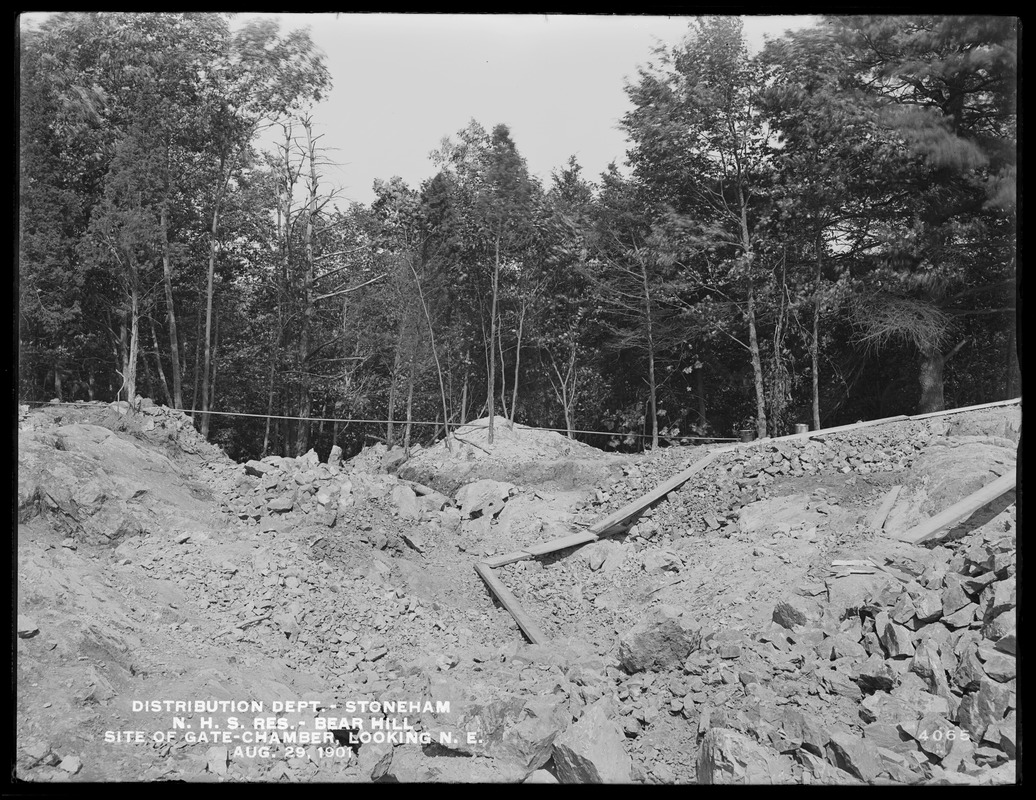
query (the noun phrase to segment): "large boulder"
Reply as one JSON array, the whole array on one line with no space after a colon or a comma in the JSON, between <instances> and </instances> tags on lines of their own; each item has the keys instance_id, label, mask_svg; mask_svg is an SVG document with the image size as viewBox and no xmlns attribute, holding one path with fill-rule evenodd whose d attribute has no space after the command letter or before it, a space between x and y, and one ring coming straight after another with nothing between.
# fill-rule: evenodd
<instances>
[{"instance_id":1,"label":"large boulder","mask_svg":"<svg viewBox=\"0 0 1036 800\"><path fill-rule=\"evenodd\" d=\"M632 761L624 747L624 733L615 720L609 718L602 705L596 704L589 708L579 720L553 743L553 758L558 777L562 783L630 783L632 779Z\"/></svg>"},{"instance_id":2,"label":"large boulder","mask_svg":"<svg viewBox=\"0 0 1036 800\"><path fill-rule=\"evenodd\" d=\"M311 449L306 453L296 459L296 465L301 469L310 469L314 468L320 464L320 460L318 455L315 450Z\"/></svg>"},{"instance_id":3,"label":"large boulder","mask_svg":"<svg viewBox=\"0 0 1036 800\"><path fill-rule=\"evenodd\" d=\"M837 767L846 771L860 779L868 782L872 781L881 774L884 768L877 746L873 741L844 732L840 732L833 734L828 746L831 754L831 760Z\"/></svg>"},{"instance_id":4,"label":"large boulder","mask_svg":"<svg viewBox=\"0 0 1036 800\"><path fill-rule=\"evenodd\" d=\"M409 487L405 485L400 484L393 487L392 492L392 498L393 504L401 518L415 520L420 518L421 512L416 493Z\"/></svg>"},{"instance_id":5,"label":"large boulder","mask_svg":"<svg viewBox=\"0 0 1036 800\"><path fill-rule=\"evenodd\" d=\"M791 595L777 603L772 614L773 621L785 628L791 630L801 627L814 627L821 621L823 614L819 603L811 597L806 597L798 595Z\"/></svg>"},{"instance_id":6,"label":"large boulder","mask_svg":"<svg viewBox=\"0 0 1036 800\"><path fill-rule=\"evenodd\" d=\"M490 518L495 517L502 509L507 500L516 488L513 484L485 479L470 483L460 488L456 495L456 501L464 518L475 518L483 516Z\"/></svg>"},{"instance_id":7,"label":"large boulder","mask_svg":"<svg viewBox=\"0 0 1036 800\"><path fill-rule=\"evenodd\" d=\"M745 735L731 729L716 727L708 730L699 748L697 763L697 780L699 784L785 784L794 783L791 759L757 743Z\"/></svg>"},{"instance_id":8,"label":"large boulder","mask_svg":"<svg viewBox=\"0 0 1036 800\"><path fill-rule=\"evenodd\" d=\"M702 639L701 628L683 609L670 605L661 605L647 612L644 618L621 636L619 646L619 662L625 670L632 673L654 668L661 669L680 663L692 652L700 647Z\"/></svg>"}]
</instances>

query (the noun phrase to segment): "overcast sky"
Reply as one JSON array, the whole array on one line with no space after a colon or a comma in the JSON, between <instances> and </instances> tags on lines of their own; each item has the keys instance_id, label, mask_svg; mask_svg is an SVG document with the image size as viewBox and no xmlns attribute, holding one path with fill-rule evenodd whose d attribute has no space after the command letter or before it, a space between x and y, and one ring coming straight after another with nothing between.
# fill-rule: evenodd
<instances>
[{"instance_id":1,"label":"overcast sky","mask_svg":"<svg viewBox=\"0 0 1036 800\"><path fill-rule=\"evenodd\" d=\"M415 187L435 173L428 153L474 118L489 130L498 123L506 123L531 172L545 180L573 154L593 180L614 160L622 167L627 145L617 123L630 106L622 86L650 56L656 40L675 45L687 31L690 17L517 15L298 14L280 16L285 27L308 25L314 42L324 51L334 84L330 97L315 110L315 124L338 167L328 168L328 180L342 189L345 200L371 201L373 180L397 175ZM744 17L746 37L751 47L760 48L765 34L777 36L787 28L813 24L814 16Z\"/></svg>"},{"instance_id":2,"label":"overcast sky","mask_svg":"<svg viewBox=\"0 0 1036 800\"><path fill-rule=\"evenodd\" d=\"M415 188L435 172L428 153L474 118L488 129L499 123L507 124L532 173L549 182L551 170L563 166L571 154L577 156L587 178L595 180L613 159L622 168L627 145L617 123L630 106L622 87L650 57L656 39L672 46L686 34L690 17L542 15L262 14L280 19L284 29L308 25L314 43L324 52L334 85L329 97L314 109L315 128L335 165L326 168L326 183L341 188L343 201L370 202L373 180L398 175ZM787 28L813 24L814 16L755 16L744 18L746 38L754 50L762 46L764 34L777 36Z\"/></svg>"}]
</instances>

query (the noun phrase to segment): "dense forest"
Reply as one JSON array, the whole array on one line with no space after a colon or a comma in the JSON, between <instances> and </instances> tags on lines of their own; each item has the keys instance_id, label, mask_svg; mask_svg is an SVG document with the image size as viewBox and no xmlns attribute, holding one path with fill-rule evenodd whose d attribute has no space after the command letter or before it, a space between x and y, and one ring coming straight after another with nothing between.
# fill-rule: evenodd
<instances>
[{"instance_id":1,"label":"dense forest","mask_svg":"<svg viewBox=\"0 0 1036 800\"><path fill-rule=\"evenodd\" d=\"M833 16L749 54L736 16L691 20L683 43L651 52L627 85L626 162L589 177L574 158L556 167L547 183L531 175L506 123L431 133L433 177L417 187L386 175L370 205L340 203L327 177L330 161L310 116L331 85L325 62L305 31L282 32L273 21L240 23L218 13L60 13L20 35L19 395L25 401L150 398L194 413L198 429L236 457L327 451L335 442L349 453L376 440L409 447L442 437L444 425L488 416L557 429L600 447L649 448L753 428L760 436L786 434L798 421L818 426L1004 399L1021 393L1016 328L1017 20L990 16Z\"/></svg>"}]
</instances>

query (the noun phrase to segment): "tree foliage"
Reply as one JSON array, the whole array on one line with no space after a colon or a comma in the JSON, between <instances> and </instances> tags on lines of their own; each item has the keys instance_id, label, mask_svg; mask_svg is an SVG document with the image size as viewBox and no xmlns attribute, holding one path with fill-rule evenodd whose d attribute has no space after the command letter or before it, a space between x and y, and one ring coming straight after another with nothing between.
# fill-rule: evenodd
<instances>
[{"instance_id":1,"label":"tree foliage","mask_svg":"<svg viewBox=\"0 0 1036 800\"><path fill-rule=\"evenodd\" d=\"M59 13L21 34L19 287L20 395L26 399L113 399L141 394L193 410L203 432L238 456L361 447L376 440L409 448L441 438L450 427L485 415L552 428L603 447L661 446L753 428L761 435L785 434L796 421L824 425L1017 395L1020 384L1013 319L1017 268L1017 19L976 15L831 16L749 53L736 17L694 18L682 42L657 48L625 88L631 105L621 122L629 141L626 163L589 178L573 156L544 181L531 173L509 125L471 122L430 154L437 174L417 187L391 176L375 183L373 203L342 205L325 172L330 163L310 111L325 98L332 78L305 30L281 32L273 21L237 22L223 13ZM276 134L263 153L259 135L272 127Z\"/></svg>"}]
</instances>

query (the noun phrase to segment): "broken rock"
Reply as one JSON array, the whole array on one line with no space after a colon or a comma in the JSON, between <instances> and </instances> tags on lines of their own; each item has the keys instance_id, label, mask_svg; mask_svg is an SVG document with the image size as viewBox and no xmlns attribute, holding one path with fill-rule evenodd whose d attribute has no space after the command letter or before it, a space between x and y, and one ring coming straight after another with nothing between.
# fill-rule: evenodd
<instances>
[{"instance_id":1,"label":"broken rock","mask_svg":"<svg viewBox=\"0 0 1036 800\"><path fill-rule=\"evenodd\" d=\"M1000 722L1007 712L1011 694L1010 684L1000 683L983 675L978 691L967 694L962 700L958 712L958 723L977 739L981 738L989 725Z\"/></svg>"},{"instance_id":2,"label":"broken rock","mask_svg":"<svg viewBox=\"0 0 1036 800\"><path fill-rule=\"evenodd\" d=\"M847 771L864 781L872 781L884 770L881 758L876 745L871 741L845 733L834 733L829 744L833 763L838 767Z\"/></svg>"},{"instance_id":3,"label":"broken rock","mask_svg":"<svg viewBox=\"0 0 1036 800\"><path fill-rule=\"evenodd\" d=\"M272 512L279 512L281 513L289 511L294 507L294 500L289 497L281 497L270 500L267 504L267 508Z\"/></svg>"},{"instance_id":4,"label":"broken rock","mask_svg":"<svg viewBox=\"0 0 1036 800\"><path fill-rule=\"evenodd\" d=\"M470 483L460 488L456 495L456 500L461 510L462 518L473 518L484 516L491 518L496 516L502 509L507 500L516 488L513 484L484 479Z\"/></svg>"},{"instance_id":5,"label":"broken rock","mask_svg":"<svg viewBox=\"0 0 1036 800\"><path fill-rule=\"evenodd\" d=\"M794 783L791 759L757 743L744 734L725 728L714 727L709 729L699 748L697 763L697 779L699 784L785 784Z\"/></svg>"},{"instance_id":6,"label":"broken rock","mask_svg":"<svg viewBox=\"0 0 1036 800\"><path fill-rule=\"evenodd\" d=\"M623 745L624 735L617 723L609 718L601 705L594 705L553 744L553 760L561 783L630 783L632 774L632 762Z\"/></svg>"},{"instance_id":7,"label":"broken rock","mask_svg":"<svg viewBox=\"0 0 1036 800\"><path fill-rule=\"evenodd\" d=\"M670 605L662 605L647 612L646 618L635 625L620 637L619 650L619 662L627 672L638 672L653 668L664 668L680 663L692 652L700 647L702 638L701 627L683 609Z\"/></svg>"},{"instance_id":8,"label":"broken rock","mask_svg":"<svg viewBox=\"0 0 1036 800\"><path fill-rule=\"evenodd\" d=\"M817 624L822 616L819 605L814 599L793 595L781 601L775 606L772 617L773 621L785 628L792 630L798 627Z\"/></svg>"},{"instance_id":9,"label":"broken rock","mask_svg":"<svg viewBox=\"0 0 1036 800\"><path fill-rule=\"evenodd\" d=\"M417 495L410 487L400 484L392 488L392 501L400 517L406 519L419 519L421 514L417 499Z\"/></svg>"}]
</instances>

